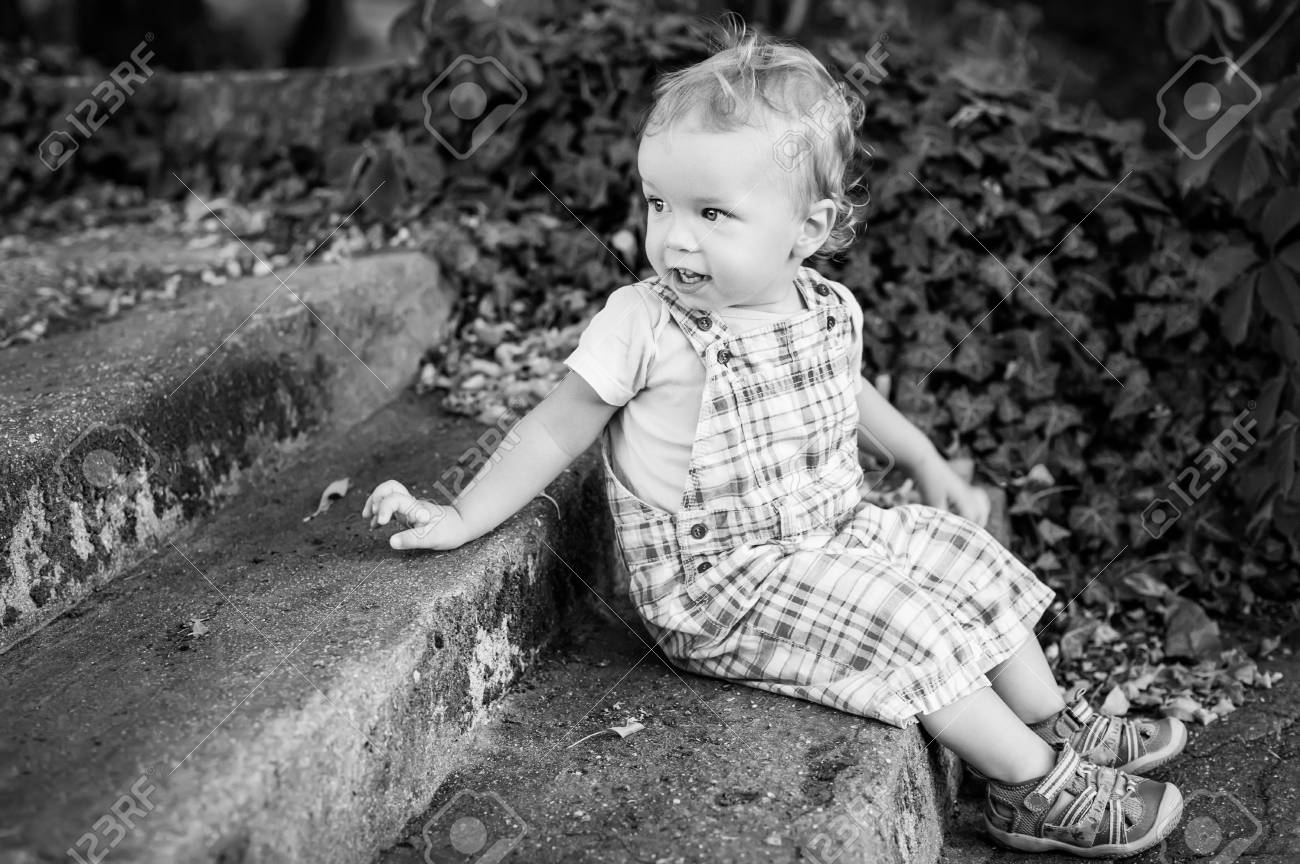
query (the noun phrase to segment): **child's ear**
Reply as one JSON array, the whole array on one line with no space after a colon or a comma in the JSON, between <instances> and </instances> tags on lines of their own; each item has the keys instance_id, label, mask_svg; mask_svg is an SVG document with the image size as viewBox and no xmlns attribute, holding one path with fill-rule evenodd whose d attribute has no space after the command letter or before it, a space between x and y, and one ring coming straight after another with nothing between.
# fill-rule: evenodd
<instances>
[{"instance_id":1,"label":"child's ear","mask_svg":"<svg viewBox=\"0 0 1300 864\"><path fill-rule=\"evenodd\" d=\"M835 202L828 198L813 203L808 210L795 244L794 255L801 260L810 256L818 250L826 241L834 227L836 216Z\"/></svg>"}]
</instances>

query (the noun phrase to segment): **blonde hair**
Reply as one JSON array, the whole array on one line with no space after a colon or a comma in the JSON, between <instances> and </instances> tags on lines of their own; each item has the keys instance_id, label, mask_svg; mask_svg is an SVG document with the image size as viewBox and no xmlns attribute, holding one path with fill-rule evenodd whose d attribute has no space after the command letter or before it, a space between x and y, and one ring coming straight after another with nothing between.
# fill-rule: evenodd
<instances>
[{"instance_id":1,"label":"blonde hair","mask_svg":"<svg viewBox=\"0 0 1300 864\"><path fill-rule=\"evenodd\" d=\"M688 117L699 122L705 132L729 132L741 127L788 127L774 145L774 155L791 176L791 190L798 212L804 212L815 200L830 199L835 205L835 220L829 236L813 257L831 257L853 243L865 204L853 201L848 193L861 186L862 174L850 180L856 157L869 152L854 134L866 111L860 98L832 78L824 66L807 48L755 34L736 15L734 28L723 22L723 35L715 41L715 53L692 66L661 76L655 85L652 104L644 116L637 137L652 135Z\"/></svg>"}]
</instances>

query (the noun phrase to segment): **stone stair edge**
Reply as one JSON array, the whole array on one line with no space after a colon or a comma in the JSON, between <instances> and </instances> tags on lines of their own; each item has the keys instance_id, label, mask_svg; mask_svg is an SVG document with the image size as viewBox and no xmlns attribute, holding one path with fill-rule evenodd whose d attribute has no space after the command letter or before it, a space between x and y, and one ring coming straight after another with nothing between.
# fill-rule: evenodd
<instances>
[{"instance_id":1,"label":"stone stair edge","mask_svg":"<svg viewBox=\"0 0 1300 864\"><path fill-rule=\"evenodd\" d=\"M24 828L15 844L0 831L0 862L39 861L73 846L88 857L86 834L112 839L93 825L133 788L151 788L150 823L124 841L117 853L130 860L356 861L378 852L432 793L464 731L474 726L549 638L560 615L609 563L591 549L614 550L607 526L592 516L600 505L599 461L589 452L548 487L553 502L540 497L504 525L462 550L424 558L389 551L374 537L350 528L333 550L365 543L364 569L377 560L378 604L350 604L295 655L313 677L321 676L318 692L277 679L273 696L252 699L173 776L166 770L186 749L164 743L192 712L174 700L193 695L209 715L219 718L254 675L247 665L253 634L229 629L239 621L226 609L224 623L208 621L223 650L216 656L186 655L184 674L165 682L154 654L141 647L141 632L158 630L180 596L161 571L110 585L96 607L75 619L63 618L0 658L7 690L29 684L22 707L5 718L0 751L0 807ZM276 497L303 498L319 478L291 482L291 489L244 490L236 502L176 541L187 565L206 570L213 559L237 558L246 514L285 510ZM309 620L324 584L344 585L351 560L291 588L260 589L288 603L284 621ZM356 447L320 450L348 437L350 429L325 436L291 458L285 470L328 472L330 467L304 467L356 457ZM385 429L426 409L408 397L379 410L368 425ZM455 451L483 429L475 422L456 417L437 437ZM159 740L113 740L134 718L156 727ZM268 602L256 603L212 570L213 577L237 604L265 611ZM119 674L118 686L105 685L97 668L137 670L138 680ZM51 754L36 736L67 740L72 756ZM277 534L293 535L300 517L279 513ZM78 730L74 709L108 724ZM351 525L360 499L353 498L335 522ZM411 435L393 445L411 465ZM87 644L106 642L101 655L86 661ZM34 784L19 774L19 765L39 769ZM293 543L315 548L290 535L279 551L286 556ZM203 727L197 725L185 742L197 742ZM150 707L161 691L171 698Z\"/></svg>"},{"instance_id":2,"label":"stone stair edge","mask_svg":"<svg viewBox=\"0 0 1300 864\"><path fill-rule=\"evenodd\" d=\"M960 762L916 727L900 729L813 703L721 680L674 672L666 663L643 655L653 639L637 627L607 626L587 620L566 621L564 635L489 712L487 721L466 735L466 747L425 810L407 822L399 838L369 864L418 864L427 860L454 860L455 824L481 822L498 851L538 864L729 861L733 864L775 860L803 860L849 864L929 864L937 862L960 778ZM599 732L636 718L643 726L626 738Z\"/></svg>"},{"instance_id":3,"label":"stone stair edge","mask_svg":"<svg viewBox=\"0 0 1300 864\"><path fill-rule=\"evenodd\" d=\"M174 309L138 311L92 329L6 350L0 375L0 554L0 654L103 585L195 515L211 510L261 454L309 432L356 422L396 395L416 373L420 354L448 332L453 301L434 261L417 252L389 252L334 264L307 265L292 281L302 303L277 286L276 277L253 277L191 293Z\"/></svg>"}]
</instances>

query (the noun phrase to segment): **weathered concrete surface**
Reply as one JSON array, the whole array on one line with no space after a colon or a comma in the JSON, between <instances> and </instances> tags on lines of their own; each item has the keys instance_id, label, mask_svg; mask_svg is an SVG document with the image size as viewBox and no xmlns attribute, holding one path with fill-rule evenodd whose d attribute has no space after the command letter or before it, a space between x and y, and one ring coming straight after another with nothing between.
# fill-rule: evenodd
<instances>
[{"instance_id":1,"label":"weathered concrete surface","mask_svg":"<svg viewBox=\"0 0 1300 864\"><path fill-rule=\"evenodd\" d=\"M421 352L441 338L450 320L452 301L432 261L415 252L362 258L345 264L305 267L282 287L274 276L233 282L191 294L179 307L165 311L146 309L88 331L2 352L0 362L0 650L45 624L200 512L272 442L286 440L324 423L351 424L391 399L414 375Z\"/></svg>"},{"instance_id":2,"label":"weathered concrete surface","mask_svg":"<svg viewBox=\"0 0 1300 864\"><path fill-rule=\"evenodd\" d=\"M401 841L375 860L380 864L457 861L479 860L499 841L512 850L509 859L537 864L591 862L872 862L933 862L939 859L941 828L957 782L956 761L936 743L928 745L917 728L902 730L807 702L681 672L666 664L634 619L611 626L585 615L491 711L491 720L473 732L428 809L408 824ZM611 731L572 746L590 733L627 723L632 717L646 726L623 740ZM487 832L477 841L472 830L479 823Z\"/></svg>"},{"instance_id":3,"label":"weathered concrete surface","mask_svg":"<svg viewBox=\"0 0 1300 864\"><path fill-rule=\"evenodd\" d=\"M364 498L381 480L400 477L415 493L437 498L439 473L468 458L483 427L404 396L351 431L320 440L286 460L263 486L245 491L197 530L184 533L84 604L0 657L0 851L0 862L66 860L70 846L88 859L112 846L112 862L351 862L367 860L395 839L403 822L425 806L454 757L460 735L506 687L548 635L576 585L603 564L590 550L608 547L592 453L577 461L547 489L561 510L541 496L496 531L451 553L397 553L387 547L388 528L372 531L359 515ZM328 482L350 476L353 489L327 513L304 524ZM114 812L131 817L135 830L123 831ZM194 637L195 618L207 632Z\"/></svg>"}]
</instances>

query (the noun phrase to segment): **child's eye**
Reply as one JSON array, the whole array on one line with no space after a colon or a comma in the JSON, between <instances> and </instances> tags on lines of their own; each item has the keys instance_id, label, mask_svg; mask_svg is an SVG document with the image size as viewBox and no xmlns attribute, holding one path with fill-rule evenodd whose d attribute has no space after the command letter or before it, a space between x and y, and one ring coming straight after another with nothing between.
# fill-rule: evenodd
<instances>
[{"instance_id":1,"label":"child's eye","mask_svg":"<svg viewBox=\"0 0 1300 864\"><path fill-rule=\"evenodd\" d=\"M647 203L653 211L657 213L662 212L663 201L659 199L651 197L646 198Z\"/></svg>"},{"instance_id":2,"label":"child's eye","mask_svg":"<svg viewBox=\"0 0 1300 864\"><path fill-rule=\"evenodd\" d=\"M701 211L707 221L716 221L716 219L710 218L708 214L712 213L721 216L730 216L730 214L716 208L706 208Z\"/></svg>"}]
</instances>

